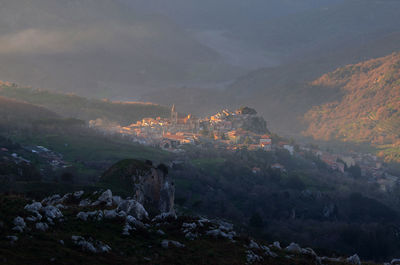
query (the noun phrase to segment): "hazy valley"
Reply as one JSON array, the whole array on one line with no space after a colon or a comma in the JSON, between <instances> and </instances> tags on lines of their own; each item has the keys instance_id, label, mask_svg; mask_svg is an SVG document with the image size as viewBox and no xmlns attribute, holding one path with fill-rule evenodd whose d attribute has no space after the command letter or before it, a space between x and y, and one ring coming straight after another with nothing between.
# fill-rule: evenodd
<instances>
[{"instance_id":1,"label":"hazy valley","mask_svg":"<svg viewBox=\"0 0 400 265\"><path fill-rule=\"evenodd\" d=\"M0 152L0 264L272 264L290 265L399 264L400 168L400 2L392 0L257 0L246 2L238 0L205 1L187 0L81 0L53 1L6 0L0 3Z\"/></svg>"}]
</instances>

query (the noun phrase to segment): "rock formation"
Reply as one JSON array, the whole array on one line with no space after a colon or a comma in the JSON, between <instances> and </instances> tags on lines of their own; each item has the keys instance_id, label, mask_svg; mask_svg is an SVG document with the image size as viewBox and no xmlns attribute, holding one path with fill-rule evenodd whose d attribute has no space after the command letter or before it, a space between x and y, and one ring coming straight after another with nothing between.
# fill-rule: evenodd
<instances>
[{"instance_id":1,"label":"rock formation","mask_svg":"<svg viewBox=\"0 0 400 265\"><path fill-rule=\"evenodd\" d=\"M164 213L174 213L174 199L175 189L174 184L168 175L168 168L162 164L156 167L149 161L144 162L131 159L133 160L124 160L119 162L110 168L102 177L102 181L109 183L113 185L124 186L130 190L131 195L133 190L133 199L143 205L150 215L153 216Z\"/></svg>"}]
</instances>

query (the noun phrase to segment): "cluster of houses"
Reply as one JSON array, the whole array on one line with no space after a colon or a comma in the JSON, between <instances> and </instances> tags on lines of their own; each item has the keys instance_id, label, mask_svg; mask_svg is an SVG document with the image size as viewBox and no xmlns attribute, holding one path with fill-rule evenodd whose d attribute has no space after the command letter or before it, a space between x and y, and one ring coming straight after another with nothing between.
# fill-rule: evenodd
<instances>
[{"instance_id":1,"label":"cluster of houses","mask_svg":"<svg viewBox=\"0 0 400 265\"><path fill-rule=\"evenodd\" d=\"M353 167L359 167L361 177L369 179L369 180L378 184L382 190L386 190L396 185L398 181L398 177L390 175L387 168L380 158L372 154L368 153L363 153L353 152L345 154L338 154L304 146L300 146L300 155L306 152L311 152L323 162L331 169L346 174L346 169Z\"/></svg>"},{"instance_id":2,"label":"cluster of houses","mask_svg":"<svg viewBox=\"0 0 400 265\"><path fill-rule=\"evenodd\" d=\"M263 133L256 133L248 129L242 128L242 125L257 113L249 108L243 108L240 110L233 112L225 110L210 117L199 119L190 114L186 116L180 117L173 106L171 110L171 116L168 118L145 118L135 123L128 126L122 126L115 124L104 123L100 120L90 121L90 127L111 133L116 133L142 144L154 146L159 146L164 149L174 151L180 150L181 147L186 144L197 145L213 145L221 149L221 147L232 150L245 147L251 150L260 149L267 151L272 151L272 140L269 134ZM242 111L247 109L247 113Z\"/></svg>"},{"instance_id":3,"label":"cluster of houses","mask_svg":"<svg viewBox=\"0 0 400 265\"><path fill-rule=\"evenodd\" d=\"M66 168L70 166L70 165L63 160L63 155L59 153L53 151L45 147L41 146L34 146L32 147L25 147L25 149L37 155L46 161L50 165L55 169L62 168Z\"/></svg>"},{"instance_id":4,"label":"cluster of houses","mask_svg":"<svg viewBox=\"0 0 400 265\"><path fill-rule=\"evenodd\" d=\"M60 154L50 150L42 146L27 146L22 148L25 155L29 153L33 153L39 157L54 169L66 168L71 166L63 160L63 156ZM12 151L5 147L0 147L0 154L4 160L11 160L17 164L22 163L31 164L31 161L28 159L23 157L23 155L17 153Z\"/></svg>"}]
</instances>

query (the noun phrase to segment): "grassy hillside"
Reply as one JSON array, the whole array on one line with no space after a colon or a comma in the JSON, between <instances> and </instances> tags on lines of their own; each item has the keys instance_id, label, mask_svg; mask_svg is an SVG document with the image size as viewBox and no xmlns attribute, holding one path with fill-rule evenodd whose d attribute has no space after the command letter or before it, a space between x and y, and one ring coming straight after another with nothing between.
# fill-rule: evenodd
<instances>
[{"instance_id":1,"label":"grassy hillside","mask_svg":"<svg viewBox=\"0 0 400 265\"><path fill-rule=\"evenodd\" d=\"M324 75L312 83L313 87L320 89L340 89L343 94L343 98L339 100L330 102L314 108L305 114L305 118L309 125L304 134L311 136L316 139L331 140L337 139L343 141L362 143L370 143L383 149L380 154L385 156L388 161L400 161L400 153L398 153L400 144L400 53L395 53L388 56L337 69L333 72Z\"/></svg>"},{"instance_id":2,"label":"grassy hillside","mask_svg":"<svg viewBox=\"0 0 400 265\"><path fill-rule=\"evenodd\" d=\"M5 83L0 83L0 96L14 99L45 107L61 116L81 119L86 121L99 118L104 118L113 121L125 124L129 124L146 117L158 117L156 116L166 117L169 113L169 109L166 107L150 103L130 102L115 102L104 100L89 99L72 94L52 92L45 90L41 90L21 87Z\"/></svg>"},{"instance_id":3,"label":"grassy hillside","mask_svg":"<svg viewBox=\"0 0 400 265\"><path fill-rule=\"evenodd\" d=\"M5 125L10 122L28 122L36 120L45 119L52 119L59 118L59 116L53 112L52 112L45 108L24 102L13 99L11 99L0 96L0 124Z\"/></svg>"}]
</instances>

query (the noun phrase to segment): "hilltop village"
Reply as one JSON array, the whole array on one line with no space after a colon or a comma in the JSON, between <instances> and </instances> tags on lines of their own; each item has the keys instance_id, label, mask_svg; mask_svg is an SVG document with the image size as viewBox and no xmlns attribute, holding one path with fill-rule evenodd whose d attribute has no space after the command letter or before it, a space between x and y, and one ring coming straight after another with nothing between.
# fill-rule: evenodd
<instances>
[{"instance_id":1,"label":"hilltop village","mask_svg":"<svg viewBox=\"0 0 400 265\"><path fill-rule=\"evenodd\" d=\"M267 123L262 117L258 116L256 110L249 107L242 107L235 111L223 110L207 118L197 118L192 115L180 115L176 110L175 106L172 106L169 118L145 118L126 127L115 123L109 123L99 119L90 121L89 126L103 133L119 135L134 142L155 147L159 147L170 152L183 153L185 145L189 145L207 148L214 148L232 151L239 150L244 148L251 151L262 150L268 152L279 150L286 150L292 156L299 156L306 157L311 155L326 165L329 169L345 174L354 174L365 177L377 182L382 186L392 186L396 182L394 177L388 173L384 163L374 155L370 154L357 153L337 154L322 150L317 147L286 141L278 137L273 138L267 127ZM274 164L272 168L283 171L287 171L282 164ZM257 168L253 168L254 173L257 173Z\"/></svg>"},{"instance_id":2,"label":"hilltop village","mask_svg":"<svg viewBox=\"0 0 400 265\"><path fill-rule=\"evenodd\" d=\"M190 114L182 117L176 110L174 105L171 109L171 114L169 118L146 118L128 126L122 126L115 124L110 124L98 119L90 122L90 127L109 133L117 133L129 138L133 141L146 145L157 146L169 151L178 152L182 151L181 147L186 144L201 146L213 146L217 148L225 148L229 150L234 150L245 147L251 150L261 149L268 151L272 151L272 140L268 130L266 121L261 117L257 116L257 112L253 109L248 107L243 107L235 111L224 110L210 117L199 119Z\"/></svg>"}]
</instances>

